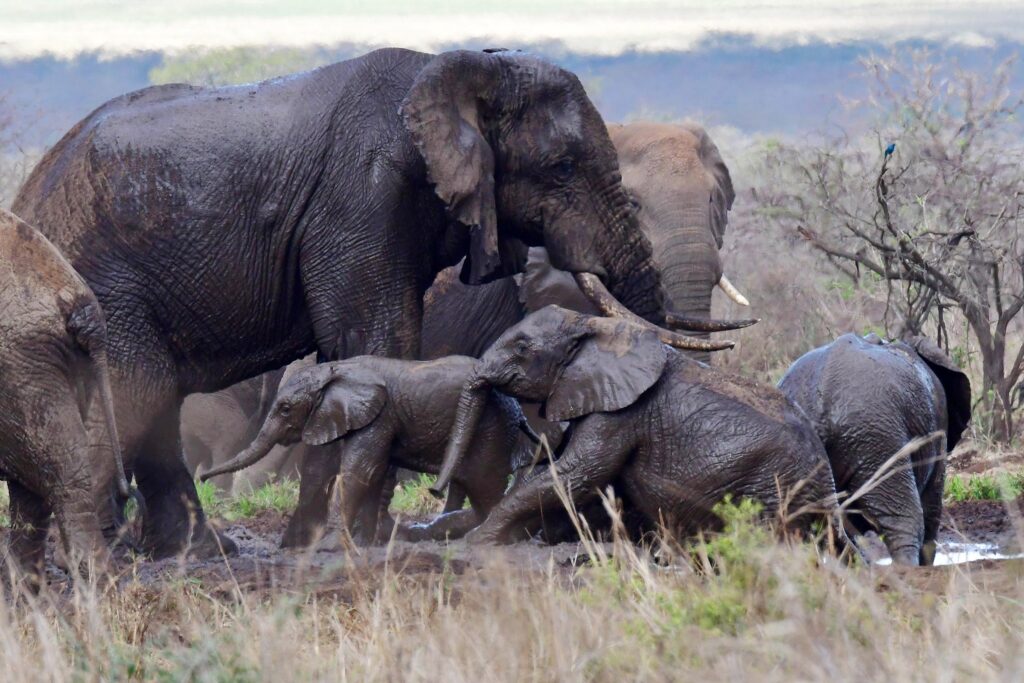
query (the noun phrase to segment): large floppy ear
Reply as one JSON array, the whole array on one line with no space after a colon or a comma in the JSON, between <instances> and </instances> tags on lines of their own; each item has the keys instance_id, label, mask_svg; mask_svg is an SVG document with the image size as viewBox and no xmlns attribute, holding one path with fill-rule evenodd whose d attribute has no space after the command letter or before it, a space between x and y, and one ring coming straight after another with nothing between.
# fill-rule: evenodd
<instances>
[{"instance_id":1,"label":"large floppy ear","mask_svg":"<svg viewBox=\"0 0 1024 683\"><path fill-rule=\"evenodd\" d=\"M544 247L530 247L523 274L519 278L519 299L529 314L552 304L571 310L591 315L601 315L599 311L579 287L573 274L554 268Z\"/></svg>"},{"instance_id":2,"label":"large floppy ear","mask_svg":"<svg viewBox=\"0 0 1024 683\"><path fill-rule=\"evenodd\" d=\"M660 378L668 359L667 350L654 331L618 319L591 317L586 319L575 355L555 382L544 407L546 419L554 421L570 420L595 412L611 412L631 405Z\"/></svg>"},{"instance_id":3,"label":"large floppy ear","mask_svg":"<svg viewBox=\"0 0 1024 683\"><path fill-rule=\"evenodd\" d=\"M342 364L323 388L320 399L311 411L303 428L302 439L304 443L314 446L324 445L343 437L348 433L366 426L379 414L386 400L386 389L383 379L372 370Z\"/></svg>"},{"instance_id":4,"label":"large floppy ear","mask_svg":"<svg viewBox=\"0 0 1024 683\"><path fill-rule=\"evenodd\" d=\"M939 380L944 390L946 397L948 430L947 437L947 449L951 451L960 440L971 419L971 388L969 379L948 355L929 339L919 336L911 336L905 340L928 365Z\"/></svg>"},{"instance_id":5,"label":"large floppy ear","mask_svg":"<svg viewBox=\"0 0 1024 683\"><path fill-rule=\"evenodd\" d=\"M438 196L445 202L452 217L467 228L469 235L469 249L461 275L462 281L468 284L481 284L502 275L495 202L494 155L487 138L485 119L501 82L502 59L499 55L467 51L442 53L426 65L417 76L401 106L404 122L425 162L429 178Z\"/></svg>"},{"instance_id":6,"label":"large floppy ear","mask_svg":"<svg viewBox=\"0 0 1024 683\"><path fill-rule=\"evenodd\" d=\"M735 198L735 193L729 170L721 156L720 152L703 127L696 124L688 124L688 128L698 140L698 153L706 172L712 180L710 200L710 214L711 226L718 248L722 248L724 236L728 221L728 212L732 208Z\"/></svg>"}]
</instances>

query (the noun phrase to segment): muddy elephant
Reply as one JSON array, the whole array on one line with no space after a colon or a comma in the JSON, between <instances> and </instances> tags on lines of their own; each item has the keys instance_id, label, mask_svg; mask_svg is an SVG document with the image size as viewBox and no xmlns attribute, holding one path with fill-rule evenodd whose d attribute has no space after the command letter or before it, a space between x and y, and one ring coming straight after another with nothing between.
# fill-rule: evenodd
<instances>
[{"instance_id":1,"label":"muddy elephant","mask_svg":"<svg viewBox=\"0 0 1024 683\"><path fill-rule=\"evenodd\" d=\"M433 361L407 361L365 356L342 361L326 363L298 371L280 390L257 437L236 458L200 476L204 480L255 465L274 447L302 442L313 447L340 442L342 525L349 532L368 497L375 506L394 467L438 475L464 383L477 373L479 360L456 355ZM501 498L511 474L530 463L537 438L530 429L516 400L489 390L482 397L469 446L470 453L445 475L467 492L472 508L442 516L439 522L410 528L405 535L416 538L443 538L447 532L458 536L479 523ZM367 541L390 535L390 529L363 529Z\"/></svg>"},{"instance_id":2,"label":"muddy elephant","mask_svg":"<svg viewBox=\"0 0 1024 683\"><path fill-rule=\"evenodd\" d=\"M101 525L100 508L111 510L130 495L122 463L108 369L106 327L103 312L92 291L48 240L26 223L0 209L0 393L4 403L0 415L0 472L7 483L10 501L9 551L16 564L31 574L42 576L46 536L51 517L56 518L67 557L97 564L101 574L110 560L104 535L114 531Z\"/></svg>"},{"instance_id":3,"label":"muddy elephant","mask_svg":"<svg viewBox=\"0 0 1024 683\"><path fill-rule=\"evenodd\" d=\"M750 303L724 275L719 254L735 194L729 170L706 130L696 123L667 124L636 121L629 124L608 124L608 131L616 150L624 187L638 210L638 221L643 232L652 242L654 261L660 271L671 311L701 320L710 320L712 292L717 286L732 300L746 307ZM507 329L528 314L552 303L587 314L599 311L579 289L572 275L554 268L544 249L532 249L525 273L480 287L468 287L460 283L455 267L442 272L426 295L423 322L422 356L429 359L454 354L479 356ZM710 324L693 335L704 338L719 327ZM692 357L708 362L708 351L691 351Z\"/></svg>"},{"instance_id":4,"label":"muddy elephant","mask_svg":"<svg viewBox=\"0 0 1024 683\"><path fill-rule=\"evenodd\" d=\"M810 351L793 364L778 384L781 390L808 413L826 447L839 491L851 494L867 482L893 456L911 440L941 432L943 437L930 441L896 463L894 472L852 504L850 520L862 534L871 529L881 534L895 563L929 565L934 561L935 542L941 519L946 455L959 441L971 418L971 388L968 378L938 346L923 337L913 337L904 342L884 342L876 334L862 337L847 333L826 346Z\"/></svg>"},{"instance_id":5,"label":"muddy elephant","mask_svg":"<svg viewBox=\"0 0 1024 683\"><path fill-rule=\"evenodd\" d=\"M837 508L832 476L823 446L806 417L776 389L719 372L664 345L654 333L625 321L589 316L552 306L530 315L503 334L482 357L479 369L465 385L437 489L443 488L466 455L485 396L495 389L520 399L542 404L542 412L550 419L571 422L553 469L578 508L611 483L627 508L642 515L648 529L662 523L682 537L720 525L712 508L728 495L761 501L766 515L775 515L783 505L779 492L789 498L784 505L794 528L806 530L814 519L831 518ZM478 543L505 542L532 531L543 514L562 509L550 469L545 469L511 489L480 526L467 537Z\"/></svg>"},{"instance_id":6,"label":"muddy elephant","mask_svg":"<svg viewBox=\"0 0 1024 683\"><path fill-rule=\"evenodd\" d=\"M218 392L192 394L184 400L181 410L181 431L184 456L190 472L196 476L228 461L249 444L259 431L280 385L299 369L315 364L315 358L307 358L293 363L284 368L249 379ZM226 474L210 480L222 491L242 493L254 490L271 481L298 477L298 464L301 460L303 449L280 446L275 448L256 465L234 475Z\"/></svg>"},{"instance_id":7,"label":"muddy elephant","mask_svg":"<svg viewBox=\"0 0 1024 683\"><path fill-rule=\"evenodd\" d=\"M575 75L527 54L457 51L434 55L399 49L384 49L309 72L249 85L209 89L176 84L149 88L106 102L67 133L39 162L14 201L14 209L48 236L92 287L108 315L112 377L124 449L149 508L144 527L145 548L157 558L187 549L199 556L233 550L234 543L209 528L181 453L178 414L184 395L216 391L316 351L324 361L366 354L413 359L419 354L423 295L439 271L464 259L460 277L470 285L511 274L521 267L523 245L545 245L556 267L596 280L634 313L655 326L667 320L660 274L621 181L617 158L604 123ZM303 460L299 504L283 537L284 546L307 545L324 523L338 460L330 452L310 451ZM728 342L703 343L660 327L663 339L694 350L730 347Z\"/></svg>"}]
</instances>

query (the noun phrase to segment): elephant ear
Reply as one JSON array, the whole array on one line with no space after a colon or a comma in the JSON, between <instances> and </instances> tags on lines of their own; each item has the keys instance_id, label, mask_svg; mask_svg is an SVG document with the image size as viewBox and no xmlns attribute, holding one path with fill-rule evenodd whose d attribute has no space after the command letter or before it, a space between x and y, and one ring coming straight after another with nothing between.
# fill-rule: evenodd
<instances>
[{"instance_id":1,"label":"elephant ear","mask_svg":"<svg viewBox=\"0 0 1024 683\"><path fill-rule=\"evenodd\" d=\"M609 412L619 410L632 404L660 378L668 359L667 351L656 332L618 319L592 317L587 319L576 353L555 382L544 406L544 418L553 421L571 420L595 412Z\"/></svg>"},{"instance_id":2,"label":"elephant ear","mask_svg":"<svg viewBox=\"0 0 1024 683\"><path fill-rule=\"evenodd\" d=\"M971 419L971 386L968 377L941 348L929 339L919 336L910 336L905 340L925 362L940 381L946 396L948 433L947 434L947 449L951 451L960 440Z\"/></svg>"},{"instance_id":3,"label":"elephant ear","mask_svg":"<svg viewBox=\"0 0 1024 683\"><path fill-rule=\"evenodd\" d=\"M529 314L552 304L571 310L591 315L601 315L591 301L580 289L572 273L554 268L550 261L546 249L542 247L530 247L524 271L519 280L519 299Z\"/></svg>"},{"instance_id":4,"label":"elephant ear","mask_svg":"<svg viewBox=\"0 0 1024 683\"><path fill-rule=\"evenodd\" d=\"M417 76L401 106L403 120L426 164L429 180L455 220L467 228L469 236L469 249L460 277L466 284L481 284L502 276L495 201L494 154L486 138L484 119L501 81L501 56L468 51L456 51L438 55Z\"/></svg>"},{"instance_id":5,"label":"elephant ear","mask_svg":"<svg viewBox=\"0 0 1024 683\"><path fill-rule=\"evenodd\" d=\"M337 372L332 373L332 377L323 388L320 400L310 413L303 428L302 439L307 445L320 446L343 437L350 432L365 427L379 414L386 400L386 389L383 379L373 371L358 367L344 366Z\"/></svg>"},{"instance_id":6,"label":"elephant ear","mask_svg":"<svg viewBox=\"0 0 1024 683\"><path fill-rule=\"evenodd\" d=\"M730 173L717 147L703 127L691 123L688 127L698 140L698 153L706 171L712 179L712 189L710 197L710 217L712 230L719 250L723 245L724 235L728 221L728 213L732 208L735 198L735 192Z\"/></svg>"}]
</instances>

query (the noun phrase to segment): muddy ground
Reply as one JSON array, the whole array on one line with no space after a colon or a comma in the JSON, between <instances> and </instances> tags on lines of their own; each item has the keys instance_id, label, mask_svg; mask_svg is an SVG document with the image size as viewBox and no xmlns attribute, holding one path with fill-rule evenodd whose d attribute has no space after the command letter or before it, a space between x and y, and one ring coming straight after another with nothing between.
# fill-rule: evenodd
<instances>
[{"instance_id":1,"label":"muddy ground","mask_svg":"<svg viewBox=\"0 0 1024 683\"><path fill-rule=\"evenodd\" d=\"M282 551L278 545L288 517L268 511L255 517L233 522L213 522L239 544L239 554L226 560L196 560L177 558L158 561L122 561L123 581L138 581L149 587L183 580L198 581L206 592L230 599L239 592L283 593L299 590L344 598L353 591L377 587L386 577L401 573L405 578L446 573L455 577L494 562L496 558L523 573L556 573L569 578L575 567L588 561L580 544L542 545L538 543L522 543L501 548L472 548L461 542L444 543L430 542L413 543L395 542L389 546L350 548L336 552ZM1017 555L1024 546L1024 496L1012 506L992 501L971 501L947 505L939 544L981 543L995 545L1003 555ZM916 569L877 567L880 590L893 585L941 591L948 583L951 567ZM969 562L972 580L996 584L1015 580L1024 573L1024 560L981 560ZM60 590L68 585L66 574L54 565L51 545L47 574L51 587Z\"/></svg>"}]
</instances>

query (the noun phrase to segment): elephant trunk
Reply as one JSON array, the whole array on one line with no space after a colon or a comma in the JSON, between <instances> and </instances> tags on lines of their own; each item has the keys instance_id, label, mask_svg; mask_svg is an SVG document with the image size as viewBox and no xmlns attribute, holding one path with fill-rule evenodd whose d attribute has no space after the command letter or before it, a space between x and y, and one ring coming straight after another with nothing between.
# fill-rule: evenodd
<instances>
[{"instance_id":1,"label":"elephant trunk","mask_svg":"<svg viewBox=\"0 0 1024 683\"><path fill-rule=\"evenodd\" d=\"M200 475L200 480L204 482L216 476L228 473L232 473L250 466L266 457L278 442L266 424L249 446L231 460Z\"/></svg>"},{"instance_id":2,"label":"elephant trunk","mask_svg":"<svg viewBox=\"0 0 1024 683\"><path fill-rule=\"evenodd\" d=\"M455 419L439 475L430 492L436 497L440 498L466 453L486 403L489 385L480 378L473 378L466 383L460 395Z\"/></svg>"},{"instance_id":3,"label":"elephant trunk","mask_svg":"<svg viewBox=\"0 0 1024 683\"><path fill-rule=\"evenodd\" d=\"M133 495L125 475L125 470L119 435L117 429L113 396L110 378L109 365L105 343L100 342L90 349L90 355L95 373L104 414L107 432L113 455L115 470L115 478L118 492L123 499L127 499Z\"/></svg>"}]
</instances>

